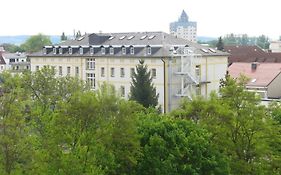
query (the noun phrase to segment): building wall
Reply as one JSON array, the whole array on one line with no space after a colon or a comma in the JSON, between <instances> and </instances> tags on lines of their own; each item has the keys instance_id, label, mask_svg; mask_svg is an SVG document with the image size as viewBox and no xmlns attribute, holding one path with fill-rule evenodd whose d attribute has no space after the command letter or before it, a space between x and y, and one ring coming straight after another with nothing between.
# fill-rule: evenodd
<instances>
[{"instance_id":1,"label":"building wall","mask_svg":"<svg viewBox=\"0 0 281 175\"><path fill-rule=\"evenodd\" d=\"M281 42L279 41L273 41L275 42L271 42L269 48L272 52L281 52Z\"/></svg>"},{"instance_id":2,"label":"building wall","mask_svg":"<svg viewBox=\"0 0 281 175\"><path fill-rule=\"evenodd\" d=\"M268 98L281 98L281 93L280 89L281 85L281 73L279 73L279 74L268 86L268 90L267 92Z\"/></svg>"},{"instance_id":3,"label":"building wall","mask_svg":"<svg viewBox=\"0 0 281 175\"><path fill-rule=\"evenodd\" d=\"M196 68L200 67L199 68L199 77L196 79L201 82L199 86L193 85L187 90L187 96L181 97L175 94L179 94L182 84L182 76L175 73L180 70L181 62L180 57L174 58L168 62L173 66L170 67L171 71L168 70L171 80L168 80L169 85L170 89L169 93L169 98L171 98L169 110L177 108L181 103L184 98L193 97L197 95L200 95L206 98L209 96L212 91L218 91L219 87L220 79L224 78L227 70L227 60L228 60L226 56L211 56L207 57L203 56L199 56L194 58L193 63L190 70L187 71L192 75L195 75L195 79L196 77Z\"/></svg>"},{"instance_id":4,"label":"building wall","mask_svg":"<svg viewBox=\"0 0 281 175\"><path fill-rule=\"evenodd\" d=\"M67 67L70 67L70 76L76 76L75 70L77 66L79 70L78 78L87 81L87 74L91 73L94 74L95 84L95 89L98 89L100 85L106 82L115 86L116 91L121 95L121 86L125 88L125 93L124 98L128 98L130 94L131 78L131 68L135 68L141 58L128 57L124 58L110 57L90 57L30 57L31 65L31 71L36 71L38 65L40 70L42 67L47 65L52 66L57 70L56 75L59 76L59 66L62 66L62 76L67 76ZM188 98L186 97L180 97L176 95L180 89L182 80L181 76L174 74L179 71L181 67L181 57L174 57L173 59L169 58L144 58L145 64L147 64L149 70L154 69L156 70L156 77L153 82L159 95L158 104L161 106L162 110L168 112L176 108L180 105L182 98ZM187 70L195 76L196 65L200 67L200 82L211 82L201 84L199 87L191 86L189 96L200 95L207 98L212 91L217 91L219 86L219 79L224 78L227 68L227 56L210 56L208 57L197 57L194 61L191 70ZM95 59L94 62L95 68L91 70L87 69L87 59ZM121 77L121 68L124 68L124 77ZM111 76L111 68L114 68L114 77ZM102 67L104 70L104 76L101 75Z\"/></svg>"},{"instance_id":5,"label":"building wall","mask_svg":"<svg viewBox=\"0 0 281 175\"><path fill-rule=\"evenodd\" d=\"M93 73L95 77L95 81L96 89L105 82L114 85L117 92L121 95L120 89L122 85L125 89L125 94L124 98L128 98L130 94L131 78L131 68L135 68L139 62L140 58L127 58L105 57L68 57L70 58L62 57L31 57L31 71L36 71L38 65L40 70L44 66L48 65L56 69L56 75L59 76L59 66L62 66L62 75L65 76L67 75L67 67L70 67L71 72L69 76L75 76L75 70L77 66L79 69L79 78L86 81L88 73ZM161 59L153 58L145 58L144 60L147 65L149 70L156 69L156 78L152 80L156 88L156 91L159 95L158 103L163 110L164 106L164 74L163 67L164 63ZM91 70L87 69L87 59L95 59L95 69ZM121 77L121 68L124 68L124 77ZM114 77L111 76L111 68L114 68ZM101 75L102 68L104 68L104 76Z\"/></svg>"},{"instance_id":6,"label":"building wall","mask_svg":"<svg viewBox=\"0 0 281 175\"><path fill-rule=\"evenodd\" d=\"M181 26L178 26L176 29L176 31L170 31L172 35L176 36L180 38L186 39L190 41L195 42L197 41L197 28L193 26L189 26L185 27Z\"/></svg>"}]
</instances>

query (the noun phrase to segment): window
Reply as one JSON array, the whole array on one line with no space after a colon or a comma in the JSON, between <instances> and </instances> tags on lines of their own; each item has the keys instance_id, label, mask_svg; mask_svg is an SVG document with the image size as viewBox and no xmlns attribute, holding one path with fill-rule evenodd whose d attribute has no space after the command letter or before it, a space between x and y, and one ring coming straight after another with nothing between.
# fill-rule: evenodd
<instances>
[{"instance_id":1,"label":"window","mask_svg":"<svg viewBox=\"0 0 281 175\"><path fill-rule=\"evenodd\" d=\"M79 67L75 67L75 76L78 77L79 75Z\"/></svg>"},{"instance_id":2,"label":"window","mask_svg":"<svg viewBox=\"0 0 281 175\"><path fill-rule=\"evenodd\" d=\"M123 46L122 49L122 54L125 55L126 53L126 47Z\"/></svg>"},{"instance_id":3,"label":"window","mask_svg":"<svg viewBox=\"0 0 281 175\"><path fill-rule=\"evenodd\" d=\"M124 77L125 75L125 73L124 68L120 68L120 77Z\"/></svg>"},{"instance_id":4,"label":"window","mask_svg":"<svg viewBox=\"0 0 281 175\"><path fill-rule=\"evenodd\" d=\"M70 75L71 69L72 68L68 66L67 69L67 75Z\"/></svg>"},{"instance_id":5,"label":"window","mask_svg":"<svg viewBox=\"0 0 281 175\"><path fill-rule=\"evenodd\" d=\"M201 87L198 83L198 85L196 85L196 94L197 96L201 95Z\"/></svg>"},{"instance_id":6,"label":"window","mask_svg":"<svg viewBox=\"0 0 281 175\"><path fill-rule=\"evenodd\" d=\"M59 66L59 76L62 76L62 66Z\"/></svg>"},{"instance_id":7,"label":"window","mask_svg":"<svg viewBox=\"0 0 281 175\"><path fill-rule=\"evenodd\" d=\"M69 48L69 54L72 54L72 48Z\"/></svg>"},{"instance_id":8,"label":"window","mask_svg":"<svg viewBox=\"0 0 281 175\"><path fill-rule=\"evenodd\" d=\"M47 54L47 49L45 48L43 48L43 54Z\"/></svg>"},{"instance_id":9,"label":"window","mask_svg":"<svg viewBox=\"0 0 281 175\"><path fill-rule=\"evenodd\" d=\"M87 65L86 66L88 70L94 70L95 68L95 59L91 58L88 58L86 63Z\"/></svg>"},{"instance_id":10,"label":"window","mask_svg":"<svg viewBox=\"0 0 281 175\"><path fill-rule=\"evenodd\" d=\"M91 47L90 50L90 54L93 55L94 53L94 48Z\"/></svg>"},{"instance_id":11,"label":"window","mask_svg":"<svg viewBox=\"0 0 281 175\"><path fill-rule=\"evenodd\" d=\"M104 56L105 52L105 48L103 47L101 47L101 54L103 54Z\"/></svg>"},{"instance_id":12,"label":"window","mask_svg":"<svg viewBox=\"0 0 281 175\"><path fill-rule=\"evenodd\" d=\"M87 73L86 76L87 77L86 81L88 85L89 85L91 89L95 89L95 74L93 73Z\"/></svg>"},{"instance_id":13,"label":"window","mask_svg":"<svg viewBox=\"0 0 281 175\"><path fill-rule=\"evenodd\" d=\"M36 66L36 71L39 71L39 66Z\"/></svg>"},{"instance_id":14,"label":"window","mask_svg":"<svg viewBox=\"0 0 281 175\"><path fill-rule=\"evenodd\" d=\"M130 54L133 55L134 55L134 47L132 45L130 48Z\"/></svg>"},{"instance_id":15,"label":"window","mask_svg":"<svg viewBox=\"0 0 281 175\"><path fill-rule=\"evenodd\" d=\"M149 46L147 46L147 55L151 55L151 47Z\"/></svg>"},{"instance_id":16,"label":"window","mask_svg":"<svg viewBox=\"0 0 281 175\"><path fill-rule=\"evenodd\" d=\"M124 86L120 86L120 93L121 97L125 97L125 87Z\"/></svg>"},{"instance_id":17,"label":"window","mask_svg":"<svg viewBox=\"0 0 281 175\"><path fill-rule=\"evenodd\" d=\"M131 68L130 71L130 76L132 77L133 76L135 72L135 68Z\"/></svg>"},{"instance_id":18,"label":"window","mask_svg":"<svg viewBox=\"0 0 281 175\"><path fill-rule=\"evenodd\" d=\"M53 54L56 54L56 48L53 48Z\"/></svg>"},{"instance_id":19,"label":"window","mask_svg":"<svg viewBox=\"0 0 281 175\"><path fill-rule=\"evenodd\" d=\"M111 77L114 77L115 75L115 73L114 70L115 72L114 68L111 68Z\"/></svg>"},{"instance_id":20,"label":"window","mask_svg":"<svg viewBox=\"0 0 281 175\"><path fill-rule=\"evenodd\" d=\"M101 67L101 77L104 77L105 75L105 68L103 67Z\"/></svg>"},{"instance_id":21,"label":"window","mask_svg":"<svg viewBox=\"0 0 281 175\"><path fill-rule=\"evenodd\" d=\"M82 46L79 50L80 54L83 54L83 49Z\"/></svg>"},{"instance_id":22,"label":"window","mask_svg":"<svg viewBox=\"0 0 281 175\"><path fill-rule=\"evenodd\" d=\"M63 52L62 48L59 48L59 54L62 54Z\"/></svg>"},{"instance_id":23,"label":"window","mask_svg":"<svg viewBox=\"0 0 281 175\"><path fill-rule=\"evenodd\" d=\"M155 80L156 76L156 69L154 68L152 69L151 70L151 74L152 78L154 78Z\"/></svg>"},{"instance_id":24,"label":"window","mask_svg":"<svg viewBox=\"0 0 281 175\"><path fill-rule=\"evenodd\" d=\"M200 65L196 65L195 70L195 74L198 79L200 76L201 70L200 69Z\"/></svg>"},{"instance_id":25,"label":"window","mask_svg":"<svg viewBox=\"0 0 281 175\"><path fill-rule=\"evenodd\" d=\"M109 52L110 50L110 55L113 55L114 53L114 48L112 47L111 46Z\"/></svg>"}]
</instances>

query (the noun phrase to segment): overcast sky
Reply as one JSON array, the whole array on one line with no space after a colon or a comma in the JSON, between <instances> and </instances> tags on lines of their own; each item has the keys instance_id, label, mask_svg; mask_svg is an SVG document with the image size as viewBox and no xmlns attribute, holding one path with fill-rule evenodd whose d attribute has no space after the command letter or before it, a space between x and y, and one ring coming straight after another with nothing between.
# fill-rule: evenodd
<instances>
[{"instance_id":1,"label":"overcast sky","mask_svg":"<svg viewBox=\"0 0 281 175\"><path fill-rule=\"evenodd\" d=\"M281 15L281 0L181 0L74 0L0 0L0 35L19 35L26 34L31 35L41 33L48 35L60 35L63 31L68 35L73 34L73 30L79 30L83 33L104 32L129 32L160 31L169 32L169 23L177 20L184 9L188 15L190 21L197 21L198 35L205 36L216 37L231 33L240 34L245 33L251 36L256 36L264 34L273 39L277 39L281 33L281 23L280 19Z\"/></svg>"}]
</instances>

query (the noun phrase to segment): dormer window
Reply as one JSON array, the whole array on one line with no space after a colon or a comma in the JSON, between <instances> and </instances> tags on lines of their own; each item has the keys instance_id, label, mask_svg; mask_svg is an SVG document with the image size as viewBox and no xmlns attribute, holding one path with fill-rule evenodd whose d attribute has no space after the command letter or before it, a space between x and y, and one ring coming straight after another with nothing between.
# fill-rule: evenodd
<instances>
[{"instance_id":1,"label":"dormer window","mask_svg":"<svg viewBox=\"0 0 281 175\"><path fill-rule=\"evenodd\" d=\"M82 46L79 50L80 54L83 54L83 49Z\"/></svg>"},{"instance_id":2,"label":"dormer window","mask_svg":"<svg viewBox=\"0 0 281 175\"><path fill-rule=\"evenodd\" d=\"M123 46L121 50L122 50L122 54L125 55L126 53L126 47Z\"/></svg>"},{"instance_id":3,"label":"dormer window","mask_svg":"<svg viewBox=\"0 0 281 175\"><path fill-rule=\"evenodd\" d=\"M146 51L147 51L147 55L151 55L151 47L149 46L147 46Z\"/></svg>"},{"instance_id":4,"label":"dormer window","mask_svg":"<svg viewBox=\"0 0 281 175\"><path fill-rule=\"evenodd\" d=\"M69 48L69 54L72 54L72 48Z\"/></svg>"},{"instance_id":5,"label":"dormer window","mask_svg":"<svg viewBox=\"0 0 281 175\"><path fill-rule=\"evenodd\" d=\"M90 50L90 54L93 55L94 53L94 48L91 47Z\"/></svg>"},{"instance_id":6,"label":"dormer window","mask_svg":"<svg viewBox=\"0 0 281 175\"><path fill-rule=\"evenodd\" d=\"M103 54L104 56L105 52L105 48L103 47L101 47L101 54Z\"/></svg>"},{"instance_id":7,"label":"dormer window","mask_svg":"<svg viewBox=\"0 0 281 175\"><path fill-rule=\"evenodd\" d=\"M56 48L53 48L53 54L56 54Z\"/></svg>"},{"instance_id":8,"label":"dormer window","mask_svg":"<svg viewBox=\"0 0 281 175\"><path fill-rule=\"evenodd\" d=\"M59 48L59 54L62 54L63 52L62 48Z\"/></svg>"},{"instance_id":9,"label":"dormer window","mask_svg":"<svg viewBox=\"0 0 281 175\"><path fill-rule=\"evenodd\" d=\"M133 55L134 55L134 47L132 45L130 48L130 54Z\"/></svg>"},{"instance_id":10,"label":"dormer window","mask_svg":"<svg viewBox=\"0 0 281 175\"><path fill-rule=\"evenodd\" d=\"M45 48L43 48L43 54L47 54L47 49Z\"/></svg>"},{"instance_id":11,"label":"dormer window","mask_svg":"<svg viewBox=\"0 0 281 175\"><path fill-rule=\"evenodd\" d=\"M111 56L112 55L114 54L114 48L112 47L110 47L109 51Z\"/></svg>"}]
</instances>

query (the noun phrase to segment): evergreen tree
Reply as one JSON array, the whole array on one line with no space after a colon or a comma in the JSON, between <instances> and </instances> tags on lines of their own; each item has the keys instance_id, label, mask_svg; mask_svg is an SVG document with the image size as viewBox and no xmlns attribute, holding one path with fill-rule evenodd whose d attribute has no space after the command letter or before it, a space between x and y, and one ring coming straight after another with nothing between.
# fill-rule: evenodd
<instances>
[{"instance_id":1,"label":"evergreen tree","mask_svg":"<svg viewBox=\"0 0 281 175\"><path fill-rule=\"evenodd\" d=\"M216 45L217 49L221 51L225 50L224 49L224 44L222 38L223 37L219 37L218 42Z\"/></svg>"},{"instance_id":2,"label":"evergreen tree","mask_svg":"<svg viewBox=\"0 0 281 175\"><path fill-rule=\"evenodd\" d=\"M76 33L76 39L77 39L82 36L80 30Z\"/></svg>"},{"instance_id":3,"label":"evergreen tree","mask_svg":"<svg viewBox=\"0 0 281 175\"><path fill-rule=\"evenodd\" d=\"M131 89L131 93L130 100L133 100L138 102L147 108L151 106L154 107L156 107L158 103L158 100L159 94L156 94L156 89L153 84L152 81L152 79L150 71L147 70L147 65L144 65L144 60L140 60L138 65L136 67L136 74L134 71L132 77Z\"/></svg>"},{"instance_id":4,"label":"evergreen tree","mask_svg":"<svg viewBox=\"0 0 281 175\"><path fill-rule=\"evenodd\" d=\"M63 32L61 36L61 41L63 41L67 40L67 37L64 32Z\"/></svg>"}]
</instances>

